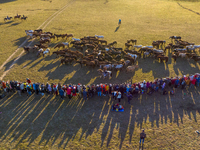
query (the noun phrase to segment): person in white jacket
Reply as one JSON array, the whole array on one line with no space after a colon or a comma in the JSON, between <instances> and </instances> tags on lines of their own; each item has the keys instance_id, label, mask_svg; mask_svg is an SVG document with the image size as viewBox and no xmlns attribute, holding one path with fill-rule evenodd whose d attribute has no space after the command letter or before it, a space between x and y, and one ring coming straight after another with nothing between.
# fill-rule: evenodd
<instances>
[{"instance_id":1,"label":"person in white jacket","mask_svg":"<svg viewBox=\"0 0 200 150\"><path fill-rule=\"evenodd\" d=\"M118 92L117 97L117 98L120 103L121 99L121 92Z\"/></svg>"}]
</instances>

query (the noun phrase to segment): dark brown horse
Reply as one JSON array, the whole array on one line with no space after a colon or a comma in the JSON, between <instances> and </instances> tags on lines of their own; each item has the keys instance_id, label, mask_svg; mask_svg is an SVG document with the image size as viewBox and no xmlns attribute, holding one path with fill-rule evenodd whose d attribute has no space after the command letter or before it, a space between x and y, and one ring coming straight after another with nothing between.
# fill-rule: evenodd
<instances>
[{"instance_id":1,"label":"dark brown horse","mask_svg":"<svg viewBox=\"0 0 200 150\"><path fill-rule=\"evenodd\" d=\"M46 45L40 44L36 44L33 46L38 46L40 48L48 48L48 46Z\"/></svg>"},{"instance_id":2,"label":"dark brown horse","mask_svg":"<svg viewBox=\"0 0 200 150\"><path fill-rule=\"evenodd\" d=\"M25 20L29 17L26 16L24 16L20 18L22 19L20 20Z\"/></svg>"},{"instance_id":3,"label":"dark brown horse","mask_svg":"<svg viewBox=\"0 0 200 150\"><path fill-rule=\"evenodd\" d=\"M42 38L39 42L41 43L39 44L46 43L50 43L51 40L50 39L46 39L42 40Z\"/></svg>"},{"instance_id":4,"label":"dark brown horse","mask_svg":"<svg viewBox=\"0 0 200 150\"><path fill-rule=\"evenodd\" d=\"M60 48L61 47L65 48L65 45L62 43L57 44L54 48L55 49L56 48Z\"/></svg>"},{"instance_id":5,"label":"dark brown horse","mask_svg":"<svg viewBox=\"0 0 200 150\"><path fill-rule=\"evenodd\" d=\"M200 61L200 56L193 56L192 59L194 59L195 62Z\"/></svg>"},{"instance_id":6,"label":"dark brown horse","mask_svg":"<svg viewBox=\"0 0 200 150\"><path fill-rule=\"evenodd\" d=\"M73 34L68 34L66 37L66 38L73 37Z\"/></svg>"},{"instance_id":7,"label":"dark brown horse","mask_svg":"<svg viewBox=\"0 0 200 150\"><path fill-rule=\"evenodd\" d=\"M14 16L14 19L18 18L18 19L22 16L20 15L16 15L18 16Z\"/></svg>"},{"instance_id":8,"label":"dark brown horse","mask_svg":"<svg viewBox=\"0 0 200 150\"><path fill-rule=\"evenodd\" d=\"M81 46L75 46L76 49L79 50L83 51L83 47Z\"/></svg>"}]
</instances>

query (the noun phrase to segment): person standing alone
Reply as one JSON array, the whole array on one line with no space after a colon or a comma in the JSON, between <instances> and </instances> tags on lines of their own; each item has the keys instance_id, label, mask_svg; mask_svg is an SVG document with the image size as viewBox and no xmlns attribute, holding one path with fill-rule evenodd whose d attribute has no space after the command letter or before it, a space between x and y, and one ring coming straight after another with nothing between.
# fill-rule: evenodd
<instances>
[{"instance_id":1,"label":"person standing alone","mask_svg":"<svg viewBox=\"0 0 200 150\"><path fill-rule=\"evenodd\" d=\"M119 19L118 25L121 25L121 19Z\"/></svg>"},{"instance_id":2,"label":"person standing alone","mask_svg":"<svg viewBox=\"0 0 200 150\"><path fill-rule=\"evenodd\" d=\"M144 144L144 139L146 138L146 134L144 133L144 129L142 129L142 132L140 134L140 139L139 143L141 144L142 139L143 141L142 143Z\"/></svg>"}]
</instances>

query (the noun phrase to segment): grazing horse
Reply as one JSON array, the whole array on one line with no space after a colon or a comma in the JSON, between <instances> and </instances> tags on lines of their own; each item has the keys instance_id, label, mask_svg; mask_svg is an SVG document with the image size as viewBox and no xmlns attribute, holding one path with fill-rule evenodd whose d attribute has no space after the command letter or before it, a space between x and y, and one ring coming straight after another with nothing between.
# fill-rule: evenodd
<instances>
[{"instance_id":1,"label":"grazing horse","mask_svg":"<svg viewBox=\"0 0 200 150\"><path fill-rule=\"evenodd\" d=\"M104 36L102 35L95 35L96 38L101 39L99 38L104 39Z\"/></svg>"},{"instance_id":2,"label":"grazing horse","mask_svg":"<svg viewBox=\"0 0 200 150\"><path fill-rule=\"evenodd\" d=\"M99 41L102 45L103 43L107 45L107 41L105 40L99 40Z\"/></svg>"},{"instance_id":3,"label":"grazing horse","mask_svg":"<svg viewBox=\"0 0 200 150\"><path fill-rule=\"evenodd\" d=\"M65 45L62 43L57 44L54 48L55 49L56 48L60 48L61 47L65 48Z\"/></svg>"},{"instance_id":4,"label":"grazing horse","mask_svg":"<svg viewBox=\"0 0 200 150\"><path fill-rule=\"evenodd\" d=\"M171 49L171 45L167 45L164 50L165 53L167 49L170 50Z\"/></svg>"},{"instance_id":5,"label":"grazing horse","mask_svg":"<svg viewBox=\"0 0 200 150\"><path fill-rule=\"evenodd\" d=\"M194 59L195 62L200 61L200 56L193 56L192 59Z\"/></svg>"},{"instance_id":6,"label":"grazing horse","mask_svg":"<svg viewBox=\"0 0 200 150\"><path fill-rule=\"evenodd\" d=\"M58 41L58 38L61 37L63 36L60 34L54 34L56 37Z\"/></svg>"},{"instance_id":7,"label":"grazing horse","mask_svg":"<svg viewBox=\"0 0 200 150\"><path fill-rule=\"evenodd\" d=\"M50 49L48 48L44 51L43 52L43 58L44 56L44 55L49 54L50 56Z\"/></svg>"},{"instance_id":8,"label":"grazing horse","mask_svg":"<svg viewBox=\"0 0 200 150\"><path fill-rule=\"evenodd\" d=\"M50 43L51 40L49 39L42 39L38 42L40 42L40 44L48 42L46 43Z\"/></svg>"},{"instance_id":9,"label":"grazing horse","mask_svg":"<svg viewBox=\"0 0 200 150\"><path fill-rule=\"evenodd\" d=\"M134 72L136 68L140 67L138 65L134 65L132 66L128 66L126 69L126 73L130 72Z\"/></svg>"},{"instance_id":10,"label":"grazing horse","mask_svg":"<svg viewBox=\"0 0 200 150\"><path fill-rule=\"evenodd\" d=\"M52 53L57 55L55 56L58 57L58 55L65 55L66 53L66 51L55 51Z\"/></svg>"},{"instance_id":11,"label":"grazing horse","mask_svg":"<svg viewBox=\"0 0 200 150\"><path fill-rule=\"evenodd\" d=\"M36 29L36 30L33 31L39 33L40 33L44 30L40 29Z\"/></svg>"},{"instance_id":12,"label":"grazing horse","mask_svg":"<svg viewBox=\"0 0 200 150\"><path fill-rule=\"evenodd\" d=\"M157 57L159 60L159 57L162 63L163 61L164 59L167 64L168 60L168 56L164 56L158 55Z\"/></svg>"},{"instance_id":13,"label":"grazing horse","mask_svg":"<svg viewBox=\"0 0 200 150\"><path fill-rule=\"evenodd\" d=\"M75 46L76 49L78 50L78 49L82 51L83 51L83 47L79 46Z\"/></svg>"},{"instance_id":14,"label":"grazing horse","mask_svg":"<svg viewBox=\"0 0 200 150\"><path fill-rule=\"evenodd\" d=\"M44 49L40 48L37 53L37 57L39 57L42 52L43 54L43 50Z\"/></svg>"},{"instance_id":15,"label":"grazing horse","mask_svg":"<svg viewBox=\"0 0 200 150\"><path fill-rule=\"evenodd\" d=\"M137 42L137 40L135 39L131 39L126 41L128 42L126 43L128 43L132 42L135 46Z\"/></svg>"},{"instance_id":16,"label":"grazing horse","mask_svg":"<svg viewBox=\"0 0 200 150\"><path fill-rule=\"evenodd\" d=\"M48 46L46 45L40 44L36 44L33 46L36 46L40 48L48 48Z\"/></svg>"},{"instance_id":17,"label":"grazing horse","mask_svg":"<svg viewBox=\"0 0 200 150\"><path fill-rule=\"evenodd\" d=\"M153 41L152 46L157 48L158 50L159 48L160 43L158 42Z\"/></svg>"},{"instance_id":18,"label":"grazing horse","mask_svg":"<svg viewBox=\"0 0 200 150\"><path fill-rule=\"evenodd\" d=\"M72 40L76 41L80 41L80 39L76 38L72 38Z\"/></svg>"},{"instance_id":19,"label":"grazing horse","mask_svg":"<svg viewBox=\"0 0 200 150\"><path fill-rule=\"evenodd\" d=\"M105 80L106 77L110 77L108 78L112 77L112 71L106 71L108 70L104 71L101 69L96 70L102 75L101 78L102 76Z\"/></svg>"},{"instance_id":20,"label":"grazing horse","mask_svg":"<svg viewBox=\"0 0 200 150\"><path fill-rule=\"evenodd\" d=\"M73 34L69 34L68 33L67 38L72 37L73 37Z\"/></svg>"},{"instance_id":21,"label":"grazing horse","mask_svg":"<svg viewBox=\"0 0 200 150\"><path fill-rule=\"evenodd\" d=\"M4 18L4 21L11 20L13 18L11 17L6 16L8 17Z\"/></svg>"}]
</instances>

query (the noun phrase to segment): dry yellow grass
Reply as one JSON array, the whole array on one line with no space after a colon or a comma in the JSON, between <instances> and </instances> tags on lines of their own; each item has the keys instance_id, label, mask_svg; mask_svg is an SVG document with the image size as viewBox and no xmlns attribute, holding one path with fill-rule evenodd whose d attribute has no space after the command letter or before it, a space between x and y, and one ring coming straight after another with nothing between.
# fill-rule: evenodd
<instances>
[{"instance_id":1,"label":"dry yellow grass","mask_svg":"<svg viewBox=\"0 0 200 150\"><path fill-rule=\"evenodd\" d=\"M43 98L34 95L29 98L20 98L15 95L0 100L0 107L4 115L3 119L0 123L0 131L1 149L7 149L11 148L18 149L98 149L138 149L138 136L141 128L145 128L147 133L147 138L145 142L144 149L199 149L199 142L194 131L198 129L199 125L198 121L199 117L199 89L196 89L193 93L192 89L182 100L183 93L179 92L173 97L168 96L164 97L158 94L151 97L144 95L141 98L132 100L133 105L131 106L123 102L126 109L124 113L114 113L109 111L114 100L107 98L95 98L85 102L81 99L74 99L70 101L62 101L52 96L46 96ZM104 35L106 40L110 42L116 40L118 43L117 47L123 47L127 39L138 39L138 44L147 45L151 45L152 41L157 40L165 40L169 43L169 36L174 35L180 35L185 40L199 45L200 15L185 9L179 6L176 1L161 0L107 0L100 0L96 1L84 0L77 0L71 4L50 23L46 26L45 31L50 31L57 34L64 33L73 33L76 38L95 34ZM60 65L60 59L53 55L42 58L36 58L36 53L22 54L22 56L15 65L5 77L4 80L15 80L24 81L28 76L32 81L47 82L78 83L89 84L103 82L121 83L131 79L134 81L151 80L161 77L188 74L199 72L200 65L191 60L178 59L176 63L169 59L169 63L160 63L152 58L143 59L139 59L137 63L140 68L134 73L126 74L124 71L115 73L111 80L101 80L97 72L86 67L80 68L80 65L73 64L73 67L69 65ZM0 17L2 20L0 23L0 37L1 41L0 54L0 66L9 57L26 38L24 30L29 29L35 29L41 25L47 18L70 1L62 0L53 0L51 4L47 1L36 0L32 1L24 0L19 0L7 3L0 3ZM5 23L2 19L8 15L13 16L18 13L28 15L28 21L17 20ZM199 2L179 1L181 5L196 12L199 12ZM2 74L10 65L13 61L21 52L22 48L4 67L0 72ZM53 40L50 46L52 51L55 44L65 40ZM115 32L119 18L123 19L119 29ZM166 52L170 57L172 52ZM183 120L181 124L181 117Z\"/></svg>"}]
</instances>

